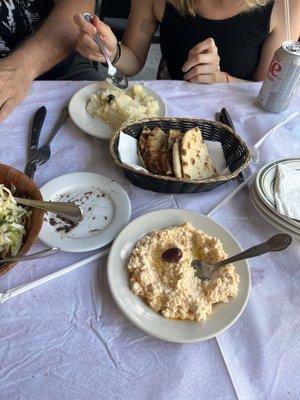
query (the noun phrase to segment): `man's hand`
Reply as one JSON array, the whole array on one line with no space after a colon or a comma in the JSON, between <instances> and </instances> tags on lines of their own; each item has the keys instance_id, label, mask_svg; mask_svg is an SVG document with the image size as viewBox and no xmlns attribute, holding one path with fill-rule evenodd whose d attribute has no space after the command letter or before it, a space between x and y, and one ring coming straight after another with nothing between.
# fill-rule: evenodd
<instances>
[{"instance_id":1,"label":"man's hand","mask_svg":"<svg viewBox=\"0 0 300 400\"><path fill-rule=\"evenodd\" d=\"M27 95L29 91L32 82L34 78L31 75L29 70L23 65L8 56L8 57L0 61L0 122L2 122L13 110Z\"/></svg>"},{"instance_id":2,"label":"man's hand","mask_svg":"<svg viewBox=\"0 0 300 400\"><path fill-rule=\"evenodd\" d=\"M220 71L220 58L218 55L218 50L213 39L209 38L202 42L201 42L189 51L188 59L184 65L183 64L182 70L185 74L184 79L192 83L204 83L208 84L217 83L224 83L227 81L224 73Z\"/></svg>"},{"instance_id":3,"label":"man's hand","mask_svg":"<svg viewBox=\"0 0 300 400\"><path fill-rule=\"evenodd\" d=\"M0 122L2 122L8 115L27 95L32 81L56 65L66 57L75 47L78 37L78 29L74 23L73 18L75 14L87 12L92 13L95 5L95 0L54 0L55 5L52 11L37 31L24 40L11 54L4 59L0 60Z\"/></svg>"}]
</instances>

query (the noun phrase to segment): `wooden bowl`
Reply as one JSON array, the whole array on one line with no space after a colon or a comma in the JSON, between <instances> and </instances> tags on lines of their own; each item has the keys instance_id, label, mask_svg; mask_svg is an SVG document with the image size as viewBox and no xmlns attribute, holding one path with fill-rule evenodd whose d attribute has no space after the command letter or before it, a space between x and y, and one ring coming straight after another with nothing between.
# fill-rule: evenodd
<instances>
[{"instance_id":1,"label":"wooden bowl","mask_svg":"<svg viewBox=\"0 0 300 400\"><path fill-rule=\"evenodd\" d=\"M9 166L0 163L0 183L4 185L9 188L13 185L15 186L18 192L22 193L32 199L37 200L43 200L40 192L37 186L31 179L21 172ZM36 209L32 209L33 213L30 219L29 226L26 227L27 235L24 237L23 244L18 254L18 255L23 256L27 253L35 241L39 233L43 223L44 212L40 210ZM14 267L18 263L14 262L10 262L12 263L7 263L0 266L0 275L4 274Z\"/></svg>"}]
</instances>

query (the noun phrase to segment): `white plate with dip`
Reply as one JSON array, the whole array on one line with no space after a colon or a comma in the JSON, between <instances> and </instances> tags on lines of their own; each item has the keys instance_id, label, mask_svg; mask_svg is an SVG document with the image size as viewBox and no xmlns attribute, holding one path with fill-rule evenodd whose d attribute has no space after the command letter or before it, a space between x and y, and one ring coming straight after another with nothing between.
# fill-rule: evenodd
<instances>
[{"instance_id":1,"label":"white plate with dip","mask_svg":"<svg viewBox=\"0 0 300 400\"><path fill-rule=\"evenodd\" d=\"M239 253L242 249L234 237L223 227L208 217L188 210L168 209L148 213L134 220L122 230L112 245L107 264L109 285L113 298L121 310L133 324L149 334L163 340L179 343L191 343L208 339L213 337L227 329L237 320L242 313L247 303L249 295L251 282L250 271L246 260L234 264L236 271L240 275L239 291L235 298L230 299L228 303L222 303L215 305L213 314L203 323L191 321L173 320L165 318L148 307L141 298L132 292L129 285L129 276L126 265L131 255L133 247L142 236L151 231L181 224L185 222L191 222L195 228L220 239L225 250L230 256Z\"/></svg>"},{"instance_id":2,"label":"white plate with dip","mask_svg":"<svg viewBox=\"0 0 300 400\"><path fill-rule=\"evenodd\" d=\"M86 106L92 94L96 94L99 90L104 89L111 87L111 85L104 81L94 83L87 86L78 91L71 99L69 105L69 112L70 116L75 124L83 131L97 138L106 140L110 140L113 134L112 130L108 124L101 120L93 118L86 110ZM156 117L165 117L167 112L165 104L160 96L152 90L145 86L143 86L146 93L158 101L159 107L159 111Z\"/></svg>"},{"instance_id":3,"label":"white plate with dip","mask_svg":"<svg viewBox=\"0 0 300 400\"><path fill-rule=\"evenodd\" d=\"M74 201L82 209L84 216L83 220L75 227L51 213L46 214L44 223L39 235L39 237L43 242L52 247L60 247L62 251L71 252L83 252L97 249L110 243L129 221L131 213L131 204L128 195L121 186L112 180L97 173L79 172L65 175L56 178L44 185L40 190L44 200L51 201Z\"/></svg>"}]
</instances>

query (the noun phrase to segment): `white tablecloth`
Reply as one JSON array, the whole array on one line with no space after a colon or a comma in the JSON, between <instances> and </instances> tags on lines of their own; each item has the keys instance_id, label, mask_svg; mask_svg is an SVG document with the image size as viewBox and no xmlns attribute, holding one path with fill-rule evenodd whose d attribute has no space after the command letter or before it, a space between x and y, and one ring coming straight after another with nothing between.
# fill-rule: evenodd
<instances>
[{"instance_id":1,"label":"white tablecloth","mask_svg":"<svg viewBox=\"0 0 300 400\"><path fill-rule=\"evenodd\" d=\"M95 262L67 275L8 301L0 306L0 399L52 400L139 399L159 400L196 399L212 400L221 399L300 399L300 340L299 331L300 299L299 295L300 275L300 244L296 241L285 253L267 255L250 261L253 284L249 302L242 316L231 328L216 338L194 345L180 345L164 342L147 335L132 325L121 313L113 301L107 287L105 259ZM98 172L119 181L129 194L133 208L132 218L151 210L178 207L207 213L237 186L236 182L229 183L210 192L193 195L164 195L142 190L131 185L111 162L107 143L85 135L69 121L55 139L52 147L53 155L49 162L39 168L36 174L36 182L41 185L55 177L69 172L82 171ZM269 114L253 105L260 84L240 84L208 86L159 81L145 83L160 94L166 102L169 116L190 116L214 119L214 114L224 106L228 108L238 131L251 147L270 129L295 111L300 111L300 95L293 103L288 111L280 114ZM46 105L48 112L42 133L42 140L48 134L63 105L85 82L41 82L33 84L30 95L0 127L0 161L22 170L25 166L29 123L35 110L42 105ZM277 231L265 222L252 207L247 187L215 214L214 218L225 226L236 236L243 247L262 241ZM62 253L49 259L28 263L20 263L6 275L0 277L0 291L31 281L70 264L88 255ZM300 155L300 116L271 135L262 146L260 165L277 158ZM38 242L31 251L41 249L45 246Z\"/></svg>"}]
</instances>

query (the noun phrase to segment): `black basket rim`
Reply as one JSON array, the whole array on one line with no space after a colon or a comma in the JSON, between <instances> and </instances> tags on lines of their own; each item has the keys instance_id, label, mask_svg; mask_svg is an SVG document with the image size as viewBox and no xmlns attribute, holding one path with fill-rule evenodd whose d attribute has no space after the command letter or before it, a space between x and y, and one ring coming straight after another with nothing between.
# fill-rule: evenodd
<instances>
[{"instance_id":1,"label":"black basket rim","mask_svg":"<svg viewBox=\"0 0 300 400\"><path fill-rule=\"evenodd\" d=\"M199 184L219 182L225 182L235 178L250 164L251 158L251 152L242 138L232 129L226 125L219 122L204 119L194 118L170 117L155 117L151 118L146 118L138 120L133 120L125 122L113 135L110 141L110 152L113 160L117 166L123 169L140 175L153 178L158 180L162 180L172 182L179 182L191 184ZM215 126L228 133L240 143L236 146L241 146L245 152L244 161L240 167L235 171L227 175L217 176L200 180L192 180L161 175L156 175L149 172L147 173L136 169L120 161L114 149L114 146L119 137L121 132L125 129L135 125L139 125L143 126L146 122L161 122L194 123L197 125L204 123Z\"/></svg>"}]
</instances>

